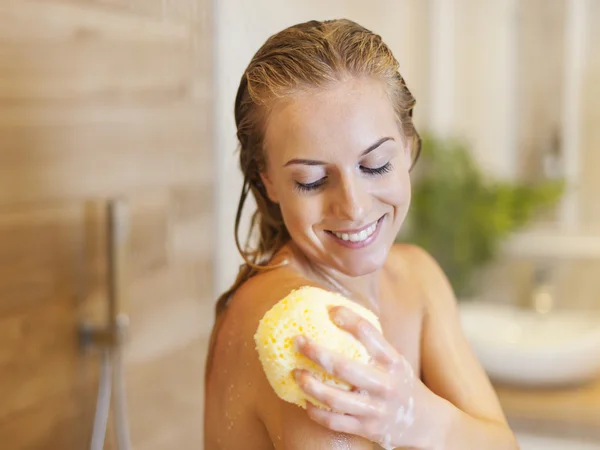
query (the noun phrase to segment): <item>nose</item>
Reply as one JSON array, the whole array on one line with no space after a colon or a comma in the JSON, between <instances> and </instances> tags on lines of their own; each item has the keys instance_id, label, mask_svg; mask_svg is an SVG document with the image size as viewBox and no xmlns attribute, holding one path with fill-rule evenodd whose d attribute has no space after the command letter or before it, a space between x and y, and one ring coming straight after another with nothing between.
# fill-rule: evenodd
<instances>
[{"instance_id":1,"label":"nose","mask_svg":"<svg viewBox=\"0 0 600 450\"><path fill-rule=\"evenodd\" d=\"M334 215L339 219L355 222L359 222L363 219L370 209L371 203L371 196L364 181L354 176L341 176L331 200L331 208Z\"/></svg>"}]
</instances>

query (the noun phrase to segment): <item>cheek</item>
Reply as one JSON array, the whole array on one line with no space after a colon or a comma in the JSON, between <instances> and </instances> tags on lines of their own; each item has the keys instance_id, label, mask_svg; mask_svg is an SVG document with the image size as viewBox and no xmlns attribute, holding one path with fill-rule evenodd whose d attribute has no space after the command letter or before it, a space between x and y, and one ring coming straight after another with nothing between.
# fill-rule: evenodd
<instances>
[{"instance_id":1,"label":"cheek","mask_svg":"<svg viewBox=\"0 0 600 450\"><path fill-rule=\"evenodd\" d=\"M292 193L280 202L280 206L285 224L292 235L300 231L310 228L317 223L321 221L322 215L322 206L317 197L304 197L294 193Z\"/></svg>"},{"instance_id":2,"label":"cheek","mask_svg":"<svg viewBox=\"0 0 600 450\"><path fill-rule=\"evenodd\" d=\"M411 194L411 189L410 178L408 172L403 170L399 170L396 176L387 183L386 184L384 191L382 191L382 199L388 204L396 206L405 206L410 202Z\"/></svg>"}]
</instances>

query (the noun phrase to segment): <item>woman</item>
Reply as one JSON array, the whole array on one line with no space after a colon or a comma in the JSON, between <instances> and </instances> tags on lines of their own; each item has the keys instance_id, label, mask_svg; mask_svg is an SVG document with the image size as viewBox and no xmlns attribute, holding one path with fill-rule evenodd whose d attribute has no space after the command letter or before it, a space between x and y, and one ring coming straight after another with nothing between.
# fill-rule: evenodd
<instances>
[{"instance_id":1,"label":"woman","mask_svg":"<svg viewBox=\"0 0 600 450\"><path fill-rule=\"evenodd\" d=\"M488 378L472 354L460 330L454 294L439 267L426 252L411 245L393 245L410 204L409 171L420 150L420 140L411 120L414 100L399 73L397 62L381 38L348 19L322 22L314 21L293 26L269 38L251 61L240 83L235 105L241 164L245 179L236 220L236 241L245 260L234 286L219 299L206 369L205 449L373 449L376 443L386 448L447 449L518 449ZM376 363L367 365L348 361L301 337L295 342L299 351L354 387L350 393L320 383L308 373L294 374L302 390L339 412L332 412L309 405L307 411L279 399L269 386L255 351L253 336L261 316L292 290L306 285L318 286L340 293L375 312L381 320L383 335L347 309L331 310L331 320L363 342ZM259 241L254 251L241 248L237 236L241 210L250 190L259 206L253 218Z\"/></svg>"}]
</instances>

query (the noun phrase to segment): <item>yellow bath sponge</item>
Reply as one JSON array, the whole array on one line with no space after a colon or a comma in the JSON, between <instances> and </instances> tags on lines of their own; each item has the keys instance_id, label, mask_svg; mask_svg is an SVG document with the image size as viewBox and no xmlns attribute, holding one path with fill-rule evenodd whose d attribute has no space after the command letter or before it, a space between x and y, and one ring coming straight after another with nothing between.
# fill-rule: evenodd
<instances>
[{"instance_id":1,"label":"yellow bath sponge","mask_svg":"<svg viewBox=\"0 0 600 450\"><path fill-rule=\"evenodd\" d=\"M293 340L295 336L304 335L335 352L368 364L370 357L364 346L349 333L337 327L329 318L328 307L342 305L347 307L359 314L381 331L380 322L373 312L351 301L339 294L315 287L306 286L293 291L271 308L260 321L254 337L259 357L269 383L280 398L304 408L308 397L298 386L291 372L296 368L309 370L312 374L322 381L346 390L351 389L348 384L328 374L317 365L294 349ZM314 399L309 397L310 402L327 409L327 407Z\"/></svg>"}]
</instances>

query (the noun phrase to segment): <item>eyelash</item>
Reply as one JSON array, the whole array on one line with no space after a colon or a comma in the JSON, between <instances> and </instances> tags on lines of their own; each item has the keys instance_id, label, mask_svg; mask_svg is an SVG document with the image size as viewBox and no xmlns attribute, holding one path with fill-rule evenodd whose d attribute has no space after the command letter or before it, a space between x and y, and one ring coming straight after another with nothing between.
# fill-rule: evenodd
<instances>
[{"instance_id":1,"label":"eyelash","mask_svg":"<svg viewBox=\"0 0 600 450\"><path fill-rule=\"evenodd\" d=\"M299 191L304 193L313 191L321 187L326 181L327 177L325 177L310 184L304 184L296 182L296 189ZM384 165L378 168L374 168L360 167L364 172L369 175L382 175L391 171L392 169L392 165L390 161Z\"/></svg>"},{"instance_id":2,"label":"eyelash","mask_svg":"<svg viewBox=\"0 0 600 450\"><path fill-rule=\"evenodd\" d=\"M380 167L376 168L370 168L362 167L362 170L366 173L372 175L382 175L391 171L392 167L391 162L389 162L384 165Z\"/></svg>"}]
</instances>

